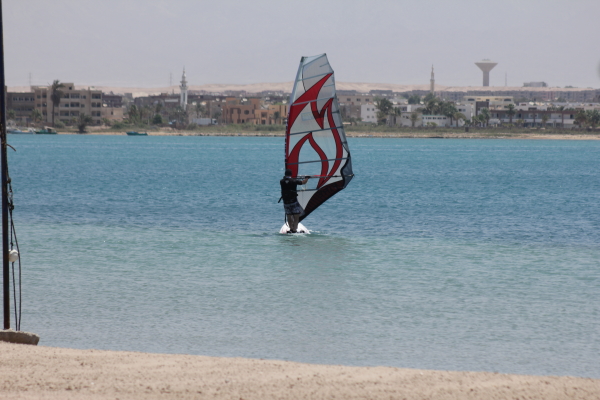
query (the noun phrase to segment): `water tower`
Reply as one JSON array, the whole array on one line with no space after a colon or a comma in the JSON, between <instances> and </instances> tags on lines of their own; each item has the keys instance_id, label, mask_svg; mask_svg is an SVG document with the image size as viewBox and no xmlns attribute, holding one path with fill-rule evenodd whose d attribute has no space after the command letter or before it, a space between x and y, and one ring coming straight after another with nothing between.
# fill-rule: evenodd
<instances>
[{"instance_id":1,"label":"water tower","mask_svg":"<svg viewBox=\"0 0 600 400\"><path fill-rule=\"evenodd\" d=\"M489 72L498 64L487 59L485 59L480 62L476 62L475 64L483 71L483 86L489 86Z\"/></svg>"}]
</instances>

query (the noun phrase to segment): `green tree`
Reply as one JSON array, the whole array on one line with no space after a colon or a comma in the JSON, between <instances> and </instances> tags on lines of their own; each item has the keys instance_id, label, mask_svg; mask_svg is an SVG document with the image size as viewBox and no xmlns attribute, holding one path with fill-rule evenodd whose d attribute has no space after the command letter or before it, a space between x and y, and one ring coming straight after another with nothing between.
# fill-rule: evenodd
<instances>
[{"instance_id":1,"label":"green tree","mask_svg":"<svg viewBox=\"0 0 600 400\"><path fill-rule=\"evenodd\" d=\"M458 112L454 104L455 103L442 101L440 103L440 113L448 118L450 118L450 125L451 127L453 122L454 116L454 114Z\"/></svg>"},{"instance_id":2,"label":"green tree","mask_svg":"<svg viewBox=\"0 0 600 400\"><path fill-rule=\"evenodd\" d=\"M513 104L509 104L507 107L507 112L506 112L509 117L509 123L512 125L513 116L516 114L515 107L515 105Z\"/></svg>"},{"instance_id":3,"label":"green tree","mask_svg":"<svg viewBox=\"0 0 600 400\"><path fill-rule=\"evenodd\" d=\"M542 120L543 127L545 128L547 124L547 122L549 118L547 113L544 113L542 116L541 120Z\"/></svg>"},{"instance_id":4,"label":"green tree","mask_svg":"<svg viewBox=\"0 0 600 400\"><path fill-rule=\"evenodd\" d=\"M197 102L194 108L195 113L197 118L201 118L204 114L206 111L205 107L199 102Z\"/></svg>"},{"instance_id":5,"label":"green tree","mask_svg":"<svg viewBox=\"0 0 600 400\"><path fill-rule=\"evenodd\" d=\"M408 97L408 104L420 104L421 100L420 96L416 94L412 95L413 96Z\"/></svg>"},{"instance_id":6,"label":"green tree","mask_svg":"<svg viewBox=\"0 0 600 400\"><path fill-rule=\"evenodd\" d=\"M453 117L456 121L457 125L457 128L461 119L462 120L466 121L466 116L462 113L457 111L453 114Z\"/></svg>"},{"instance_id":7,"label":"green tree","mask_svg":"<svg viewBox=\"0 0 600 400\"><path fill-rule=\"evenodd\" d=\"M583 128L587 122L587 117L584 111L583 110L579 110L576 114L574 120L575 118L575 123L581 128Z\"/></svg>"},{"instance_id":8,"label":"green tree","mask_svg":"<svg viewBox=\"0 0 600 400\"><path fill-rule=\"evenodd\" d=\"M441 111L441 102L433 96L428 95L424 98L424 102L425 106L423 109L423 114L428 115L436 115L440 113Z\"/></svg>"},{"instance_id":9,"label":"green tree","mask_svg":"<svg viewBox=\"0 0 600 400\"><path fill-rule=\"evenodd\" d=\"M134 124L138 122L140 117L139 109L138 108L135 104L130 104L129 108L127 111L129 122Z\"/></svg>"},{"instance_id":10,"label":"green tree","mask_svg":"<svg viewBox=\"0 0 600 400\"><path fill-rule=\"evenodd\" d=\"M84 113L80 113L78 117L76 122L79 133L85 133L85 129L87 126L93 122L92 117Z\"/></svg>"},{"instance_id":11,"label":"green tree","mask_svg":"<svg viewBox=\"0 0 600 400\"><path fill-rule=\"evenodd\" d=\"M431 100L436 99L435 95L432 93L428 93L423 99L424 104L426 104Z\"/></svg>"},{"instance_id":12,"label":"green tree","mask_svg":"<svg viewBox=\"0 0 600 400\"><path fill-rule=\"evenodd\" d=\"M598 110L587 110L585 113L587 124L593 128L594 130L600 123L600 111Z\"/></svg>"},{"instance_id":13,"label":"green tree","mask_svg":"<svg viewBox=\"0 0 600 400\"><path fill-rule=\"evenodd\" d=\"M281 122L278 121L280 121L281 115L279 111L275 111L274 114L275 123L277 124Z\"/></svg>"},{"instance_id":14,"label":"green tree","mask_svg":"<svg viewBox=\"0 0 600 400\"><path fill-rule=\"evenodd\" d=\"M418 122L419 118L419 113L416 112L416 111L412 111L410 117L411 122L413 129L415 126L416 122Z\"/></svg>"},{"instance_id":15,"label":"green tree","mask_svg":"<svg viewBox=\"0 0 600 400\"><path fill-rule=\"evenodd\" d=\"M489 121L491 117L491 116L490 112L488 108L484 108L480 110L480 114L478 115L482 118L482 122L484 122L487 127L489 125Z\"/></svg>"},{"instance_id":16,"label":"green tree","mask_svg":"<svg viewBox=\"0 0 600 400\"><path fill-rule=\"evenodd\" d=\"M178 124L183 125L187 125L188 115L187 111L182 108L181 106L177 106L174 111L173 115Z\"/></svg>"},{"instance_id":17,"label":"green tree","mask_svg":"<svg viewBox=\"0 0 600 400\"><path fill-rule=\"evenodd\" d=\"M10 109L6 112L7 121L8 120L15 120L16 116L16 112L14 110Z\"/></svg>"},{"instance_id":18,"label":"green tree","mask_svg":"<svg viewBox=\"0 0 600 400\"><path fill-rule=\"evenodd\" d=\"M163 119L161 115L160 114L156 114L153 118L152 123L155 125L159 125L163 124Z\"/></svg>"},{"instance_id":19,"label":"green tree","mask_svg":"<svg viewBox=\"0 0 600 400\"><path fill-rule=\"evenodd\" d=\"M163 103L159 102L155 103L154 114L161 114L163 109Z\"/></svg>"},{"instance_id":20,"label":"green tree","mask_svg":"<svg viewBox=\"0 0 600 400\"><path fill-rule=\"evenodd\" d=\"M66 86L58 80L54 80L50 88L50 97L52 104L52 124L54 127L55 117L55 107L60 104L60 100L65 94L60 90Z\"/></svg>"},{"instance_id":21,"label":"green tree","mask_svg":"<svg viewBox=\"0 0 600 400\"><path fill-rule=\"evenodd\" d=\"M377 115L378 123L380 124L384 123L388 116L392 113L393 107L393 103L385 98L375 98L374 103L377 110Z\"/></svg>"},{"instance_id":22,"label":"green tree","mask_svg":"<svg viewBox=\"0 0 600 400\"><path fill-rule=\"evenodd\" d=\"M43 119L41 112L36 108L32 109L31 118L34 123L35 124L39 122Z\"/></svg>"}]
</instances>

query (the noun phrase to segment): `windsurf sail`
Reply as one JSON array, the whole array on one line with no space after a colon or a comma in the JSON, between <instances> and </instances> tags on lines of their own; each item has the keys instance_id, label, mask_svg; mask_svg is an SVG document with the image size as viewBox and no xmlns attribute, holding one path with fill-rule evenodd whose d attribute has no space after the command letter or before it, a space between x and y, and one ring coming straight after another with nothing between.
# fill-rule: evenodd
<instances>
[{"instance_id":1,"label":"windsurf sail","mask_svg":"<svg viewBox=\"0 0 600 400\"><path fill-rule=\"evenodd\" d=\"M293 177L312 176L306 185L298 188L298 200L304 211L299 220L305 218L327 200L346 187L353 177L350 154L344 130L335 88L334 73L325 54L309 57L302 57L291 96L286 131L285 154L285 167L291 169Z\"/></svg>"}]
</instances>

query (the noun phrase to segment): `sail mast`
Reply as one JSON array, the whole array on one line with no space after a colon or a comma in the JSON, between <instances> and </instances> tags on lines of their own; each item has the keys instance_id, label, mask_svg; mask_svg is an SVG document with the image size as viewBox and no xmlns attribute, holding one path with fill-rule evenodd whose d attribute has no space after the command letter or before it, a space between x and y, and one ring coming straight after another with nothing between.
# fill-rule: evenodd
<instances>
[{"instance_id":1,"label":"sail mast","mask_svg":"<svg viewBox=\"0 0 600 400\"><path fill-rule=\"evenodd\" d=\"M2 0L0 0L0 86L2 89L2 94L0 97L0 109L1 113L0 128L0 148L1 158L0 162L2 193L2 236L3 282L3 299L4 321L4 330L10 329L10 312L9 259L8 255L9 249L8 238L9 234L8 225L8 211L7 172L8 168L7 157L6 115L6 100L4 60L3 23L2 6Z\"/></svg>"}]
</instances>

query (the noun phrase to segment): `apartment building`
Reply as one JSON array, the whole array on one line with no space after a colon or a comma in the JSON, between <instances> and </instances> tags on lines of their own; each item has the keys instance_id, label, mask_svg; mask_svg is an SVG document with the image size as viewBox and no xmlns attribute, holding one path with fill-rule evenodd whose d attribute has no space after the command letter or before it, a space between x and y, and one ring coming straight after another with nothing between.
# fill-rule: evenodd
<instances>
[{"instance_id":1,"label":"apartment building","mask_svg":"<svg viewBox=\"0 0 600 400\"><path fill-rule=\"evenodd\" d=\"M275 124L282 124L287 119L288 111L287 105L283 104L279 104L263 105L261 98L244 98L228 97L221 107L222 114L221 118L223 123L244 124L270 125Z\"/></svg>"},{"instance_id":2,"label":"apartment building","mask_svg":"<svg viewBox=\"0 0 600 400\"><path fill-rule=\"evenodd\" d=\"M102 92L93 88L81 89L77 89L73 83L63 83L64 87L60 89L63 94L58 104L53 105L51 98L51 92L50 87L33 87L35 102L35 108L39 110L43 117L45 122L52 123L52 114L54 111L54 122L59 121L65 124L69 124L80 115L84 113L92 117L92 124L97 125L102 124L103 109Z\"/></svg>"},{"instance_id":3,"label":"apartment building","mask_svg":"<svg viewBox=\"0 0 600 400\"><path fill-rule=\"evenodd\" d=\"M366 103L361 105L361 111L360 116L363 122L376 123L377 123L377 110L375 104L371 103Z\"/></svg>"},{"instance_id":4,"label":"apartment building","mask_svg":"<svg viewBox=\"0 0 600 400\"><path fill-rule=\"evenodd\" d=\"M35 107L35 96L33 92L6 92L6 107L7 111L13 110L15 114L14 120L17 125L28 125L32 122L32 114Z\"/></svg>"}]
</instances>

